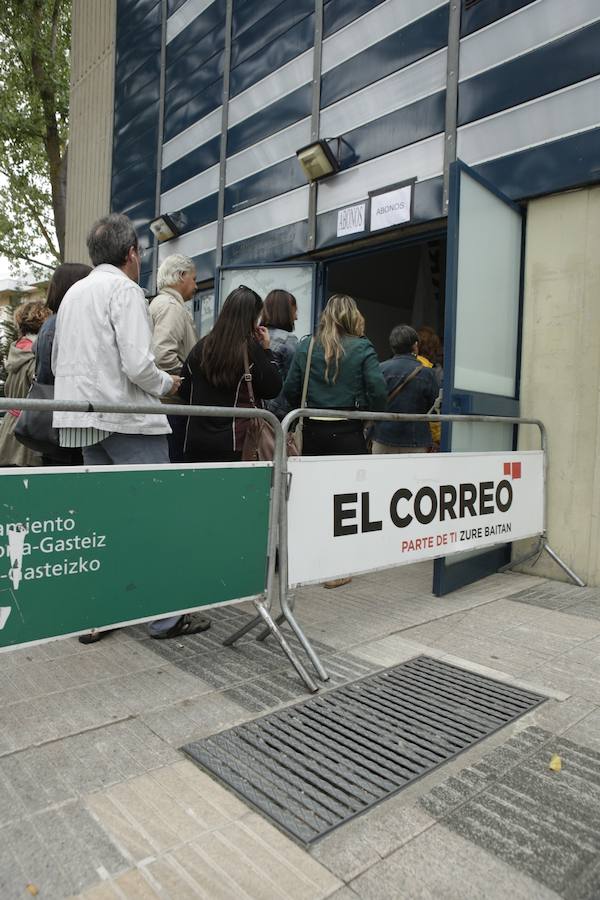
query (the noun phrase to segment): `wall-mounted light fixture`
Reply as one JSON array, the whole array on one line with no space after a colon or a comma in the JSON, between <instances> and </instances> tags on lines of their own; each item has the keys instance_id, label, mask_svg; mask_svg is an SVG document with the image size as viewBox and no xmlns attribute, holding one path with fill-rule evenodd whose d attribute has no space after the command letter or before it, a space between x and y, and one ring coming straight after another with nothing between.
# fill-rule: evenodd
<instances>
[{"instance_id":1,"label":"wall-mounted light fixture","mask_svg":"<svg viewBox=\"0 0 600 900\"><path fill-rule=\"evenodd\" d=\"M179 212L169 213L165 213L151 222L149 226L151 231L159 243L169 240L181 234L185 224L185 216Z\"/></svg>"},{"instance_id":2,"label":"wall-mounted light fixture","mask_svg":"<svg viewBox=\"0 0 600 900\"><path fill-rule=\"evenodd\" d=\"M296 151L297 158L308 181L312 183L321 180L334 174L340 170L339 153L341 138L337 138L338 144L338 151L337 156L333 154L327 139L318 140Z\"/></svg>"}]
</instances>

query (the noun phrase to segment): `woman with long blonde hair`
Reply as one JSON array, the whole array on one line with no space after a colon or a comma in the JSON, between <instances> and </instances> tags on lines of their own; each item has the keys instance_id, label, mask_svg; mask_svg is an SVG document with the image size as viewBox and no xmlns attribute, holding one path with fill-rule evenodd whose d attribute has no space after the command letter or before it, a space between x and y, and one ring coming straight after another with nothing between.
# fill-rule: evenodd
<instances>
[{"instance_id":1,"label":"woman with long blonde hair","mask_svg":"<svg viewBox=\"0 0 600 900\"><path fill-rule=\"evenodd\" d=\"M307 389L307 407L346 410L382 410L386 408L387 393L374 347L365 336L365 320L352 297L341 294L333 294L322 313L316 338L305 338L301 341L284 385L284 393L292 408L300 407L309 350L312 343L312 349ZM342 455L367 453L361 420L307 418L304 426L303 455Z\"/></svg>"}]
</instances>

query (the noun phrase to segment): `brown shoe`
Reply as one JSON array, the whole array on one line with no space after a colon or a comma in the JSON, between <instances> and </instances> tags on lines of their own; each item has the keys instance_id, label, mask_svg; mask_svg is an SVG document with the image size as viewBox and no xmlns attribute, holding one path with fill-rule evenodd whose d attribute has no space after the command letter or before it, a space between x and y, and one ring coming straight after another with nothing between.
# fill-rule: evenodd
<instances>
[{"instance_id":1,"label":"brown shoe","mask_svg":"<svg viewBox=\"0 0 600 900\"><path fill-rule=\"evenodd\" d=\"M343 577L345 578L340 578L329 581L323 583L323 587L327 589L334 589L348 584L352 581L352 577Z\"/></svg>"}]
</instances>

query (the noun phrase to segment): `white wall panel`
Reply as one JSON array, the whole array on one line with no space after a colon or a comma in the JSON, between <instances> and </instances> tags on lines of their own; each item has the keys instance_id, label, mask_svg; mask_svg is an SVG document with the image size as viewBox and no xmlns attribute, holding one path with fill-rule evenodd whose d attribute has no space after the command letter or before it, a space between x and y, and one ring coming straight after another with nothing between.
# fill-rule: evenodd
<instances>
[{"instance_id":1,"label":"white wall panel","mask_svg":"<svg viewBox=\"0 0 600 900\"><path fill-rule=\"evenodd\" d=\"M225 219L224 228L224 245L237 242L256 235L306 219L308 214L308 199L309 189L307 185L234 214Z\"/></svg>"},{"instance_id":2,"label":"white wall panel","mask_svg":"<svg viewBox=\"0 0 600 900\"><path fill-rule=\"evenodd\" d=\"M159 264L168 256L175 253L180 253L192 257L197 256L215 249L216 248L217 228L217 223L213 222L203 226L190 232L172 240L159 244Z\"/></svg>"},{"instance_id":3,"label":"white wall panel","mask_svg":"<svg viewBox=\"0 0 600 900\"><path fill-rule=\"evenodd\" d=\"M214 2L214 0L187 0L167 21L167 43L171 42L177 36L196 18Z\"/></svg>"},{"instance_id":4,"label":"white wall panel","mask_svg":"<svg viewBox=\"0 0 600 900\"><path fill-rule=\"evenodd\" d=\"M446 48L433 54L384 78L322 110L320 122L320 132L325 138L340 135L445 88L447 52Z\"/></svg>"},{"instance_id":5,"label":"white wall panel","mask_svg":"<svg viewBox=\"0 0 600 900\"><path fill-rule=\"evenodd\" d=\"M446 4L446 0L409 0L386 0L369 12L356 19L323 41L322 73L324 73L357 55L362 51L435 9Z\"/></svg>"},{"instance_id":6,"label":"white wall panel","mask_svg":"<svg viewBox=\"0 0 600 900\"><path fill-rule=\"evenodd\" d=\"M313 50L311 49L292 60L230 100L228 108L228 119L230 128L251 116L305 84L313 78Z\"/></svg>"},{"instance_id":7,"label":"white wall panel","mask_svg":"<svg viewBox=\"0 0 600 900\"><path fill-rule=\"evenodd\" d=\"M163 144L162 157L162 169L166 167L193 150L201 146L213 137L220 134L222 121L222 107L219 107L212 112L177 135L169 141Z\"/></svg>"},{"instance_id":8,"label":"white wall panel","mask_svg":"<svg viewBox=\"0 0 600 900\"><path fill-rule=\"evenodd\" d=\"M368 161L347 171L343 171L330 180L322 182L318 189L318 214L365 199L370 191L414 177L421 181L441 174L443 169L444 134L439 134L432 137Z\"/></svg>"},{"instance_id":9,"label":"white wall panel","mask_svg":"<svg viewBox=\"0 0 600 900\"><path fill-rule=\"evenodd\" d=\"M218 191L219 181L219 164L217 164L161 195L160 207L161 213L181 210L195 202Z\"/></svg>"},{"instance_id":10,"label":"white wall panel","mask_svg":"<svg viewBox=\"0 0 600 900\"><path fill-rule=\"evenodd\" d=\"M306 118L227 159L226 176L226 184L230 185L247 177L295 155L296 150L310 142L310 118Z\"/></svg>"},{"instance_id":11,"label":"white wall panel","mask_svg":"<svg viewBox=\"0 0 600 900\"><path fill-rule=\"evenodd\" d=\"M600 75L586 81L564 89L459 128L457 143L457 156L469 165L496 158L572 134L600 126Z\"/></svg>"},{"instance_id":12,"label":"white wall panel","mask_svg":"<svg viewBox=\"0 0 600 900\"><path fill-rule=\"evenodd\" d=\"M462 39L460 49L460 79L464 80L484 70L489 69L553 40L563 35L600 19L600 0L537 0L533 3Z\"/></svg>"}]
</instances>

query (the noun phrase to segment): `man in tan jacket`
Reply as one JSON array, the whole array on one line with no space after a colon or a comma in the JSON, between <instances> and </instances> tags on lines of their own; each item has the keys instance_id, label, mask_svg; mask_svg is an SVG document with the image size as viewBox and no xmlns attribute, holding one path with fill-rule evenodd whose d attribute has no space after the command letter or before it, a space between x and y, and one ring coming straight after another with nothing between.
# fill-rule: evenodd
<instances>
[{"instance_id":1,"label":"man in tan jacket","mask_svg":"<svg viewBox=\"0 0 600 900\"><path fill-rule=\"evenodd\" d=\"M191 314L185 306L185 302L192 299L196 291L195 277L196 271L193 261L184 255L174 254L165 259L158 270L157 277L158 294L149 305L154 329L152 347L157 366L171 375L180 375L183 364L191 350L198 341L198 337ZM185 416L168 416L173 435L168 435L170 462L183 462L183 446L185 435ZM176 396L164 402L179 402Z\"/></svg>"}]
</instances>

